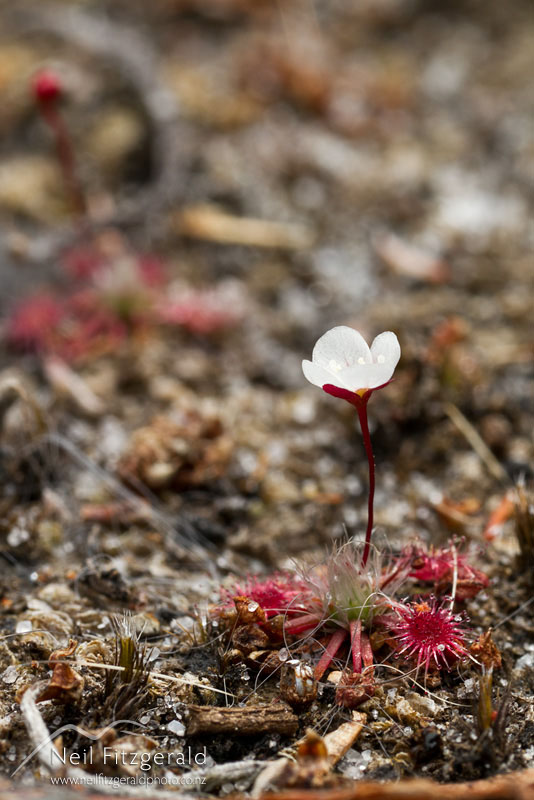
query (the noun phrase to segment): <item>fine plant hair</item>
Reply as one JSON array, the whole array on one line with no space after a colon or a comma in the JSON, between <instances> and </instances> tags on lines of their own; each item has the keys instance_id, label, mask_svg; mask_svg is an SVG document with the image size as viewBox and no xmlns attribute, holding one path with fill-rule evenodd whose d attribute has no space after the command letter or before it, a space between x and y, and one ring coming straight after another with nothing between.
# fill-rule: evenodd
<instances>
[{"instance_id":1,"label":"fine plant hair","mask_svg":"<svg viewBox=\"0 0 534 800\"><path fill-rule=\"evenodd\" d=\"M327 558L315 567L306 568L296 563L297 574L318 599L317 610L319 625L331 620L338 625L347 626L351 619L359 619L371 622L374 616L384 610L385 603L392 603L392 598L407 578L406 570L395 566L390 553L373 545L369 549L369 559L367 564L363 565L364 544L347 539L339 545L335 545ZM388 584L386 594L382 590L384 583Z\"/></svg>"}]
</instances>

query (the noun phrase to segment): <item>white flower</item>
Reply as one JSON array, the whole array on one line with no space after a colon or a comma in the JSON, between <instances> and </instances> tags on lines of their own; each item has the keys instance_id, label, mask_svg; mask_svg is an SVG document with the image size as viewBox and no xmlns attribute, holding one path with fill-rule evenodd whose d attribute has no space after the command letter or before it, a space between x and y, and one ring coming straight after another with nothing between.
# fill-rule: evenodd
<instances>
[{"instance_id":1,"label":"white flower","mask_svg":"<svg viewBox=\"0 0 534 800\"><path fill-rule=\"evenodd\" d=\"M330 385L355 393L380 387L390 381L400 357L400 346L395 333L388 331L382 333L375 338L370 348L359 332L346 326L338 326L326 332L317 342L313 350L312 361L304 360L302 366L305 377L313 384L320 387Z\"/></svg>"}]
</instances>

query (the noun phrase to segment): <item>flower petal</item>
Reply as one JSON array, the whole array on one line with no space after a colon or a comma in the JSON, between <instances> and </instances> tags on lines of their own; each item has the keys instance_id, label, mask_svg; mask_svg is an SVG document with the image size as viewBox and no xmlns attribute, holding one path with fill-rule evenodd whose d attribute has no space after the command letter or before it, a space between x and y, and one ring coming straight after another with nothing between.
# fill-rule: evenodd
<instances>
[{"instance_id":1,"label":"flower petal","mask_svg":"<svg viewBox=\"0 0 534 800\"><path fill-rule=\"evenodd\" d=\"M390 363L373 363L371 364L356 365L343 369L337 377L337 381L342 385L354 391L362 389L372 389L381 386L390 380L396 367Z\"/></svg>"},{"instance_id":2,"label":"flower petal","mask_svg":"<svg viewBox=\"0 0 534 800\"><path fill-rule=\"evenodd\" d=\"M346 388L345 383L340 379L338 374L331 372L318 364L307 360L303 360L302 365L303 372L308 381L317 386L322 388L326 384L330 384Z\"/></svg>"},{"instance_id":3,"label":"flower petal","mask_svg":"<svg viewBox=\"0 0 534 800\"><path fill-rule=\"evenodd\" d=\"M396 335L391 331L386 331L377 336L373 341L371 348L371 352L374 362L380 364L385 363L395 368L400 358L401 352L399 343Z\"/></svg>"},{"instance_id":4,"label":"flower petal","mask_svg":"<svg viewBox=\"0 0 534 800\"><path fill-rule=\"evenodd\" d=\"M372 357L370 349L362 336L358 331L346 326L338 326L326 332L317 342L313 350L312 358L313 362L326 369L332 370L334 374L341 368L345 368L357 364L359 360L363 359L363 363L372 363Z\"/></svg>"}]
</instances>

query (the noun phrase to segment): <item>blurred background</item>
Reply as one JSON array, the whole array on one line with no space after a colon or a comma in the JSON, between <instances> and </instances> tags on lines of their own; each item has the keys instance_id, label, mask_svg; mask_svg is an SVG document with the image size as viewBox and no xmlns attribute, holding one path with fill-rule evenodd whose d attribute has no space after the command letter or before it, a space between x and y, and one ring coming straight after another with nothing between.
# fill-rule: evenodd
<instances>
[{"instance_id":1,"label":"blurred background","mask_svg":"<svg viewBox=\"0 0 534 800\"><path fill-rule=\"evenodd\" d=\"M1 2L0 43L0 283L2 367L33 383L50 423L106 469L114 469L132 431L150 424L156 414L179 416L190 459L173 502L232 532L235 546L273 560L276 544L295 552L356 528L364 517L366 471L352 414L304 383L299 363L324 331L335 324L351 324L369 338L386 329L396 330L404 351L396 382L372 402L377 458L384 469L377 500L378 523L397 531L400 522L420 531L435 527L435 506L453 528L482 530L484 517L501 501L503 480L531 474L531 423L534 130L534 17L530 0L500 2L417 0L123 0L47 3ZM170 489L176 470L158 454L158 468L148 477L135 459L122 469L157 493ZM468 418L486 449L477 455L457 422ZM220 427L189 416L203 409ZM157 447L171 435L165 427L156 434ZM15 416L5 435L22 430Z\"/></svg>"}]
</instances>

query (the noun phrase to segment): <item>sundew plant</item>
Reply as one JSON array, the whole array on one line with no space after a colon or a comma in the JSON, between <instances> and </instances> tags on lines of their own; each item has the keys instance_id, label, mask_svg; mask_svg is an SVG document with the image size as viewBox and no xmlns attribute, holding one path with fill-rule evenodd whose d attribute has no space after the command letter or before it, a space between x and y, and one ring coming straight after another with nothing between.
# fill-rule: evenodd
<instances>
[{"instance_id":1,"label":"sundew plant","mask_svg":"<svg viewBox=\"0 0 534 800\"><path fill-rule=\"evenodd\" d=\"M487 577L468 563L466 554L459 554L455 541L440 550L428 550L419 542L409 542L398 554L372 543L375 481L375 466L366 408L372 393L390 384L401 353L396 333L388 331L377 336L369 347L360 333L346 326L338 326L325 333L315 344L311 361L304 359L302 366L305 377L328 394L349 402L357 411L368 464L369 481L367 526L363 542L351 540L336 548L322 564L296 567L298 576L280 574L266 579L250 578L245 586L235 585L233 593L238 614L231 618L233 627L246 626L251 621L239 616L247 597L263 611L254 614L254 624L263 629L266 645L272 648L280 645L280 638L301 653L307 649L318 654L313 673L314 680L319 681L339 658L344 666L336 694L338 704L353 708L368 699L375 691L376 654L383 648L400 664L417 674L424 669L425 683L429 674L451 669L471 657L467 645L466 615L455 611L455 603L474 596L489 583ZM247 638L241 633L234 638L234 644Z\"/></svg>"}]
</instances>

